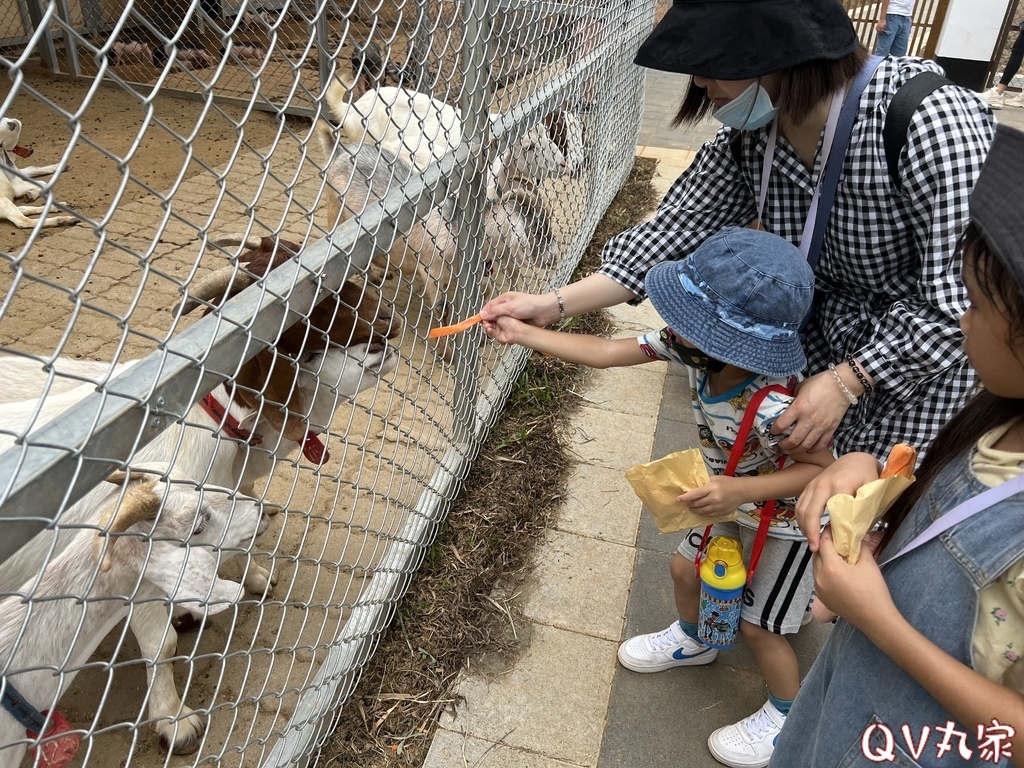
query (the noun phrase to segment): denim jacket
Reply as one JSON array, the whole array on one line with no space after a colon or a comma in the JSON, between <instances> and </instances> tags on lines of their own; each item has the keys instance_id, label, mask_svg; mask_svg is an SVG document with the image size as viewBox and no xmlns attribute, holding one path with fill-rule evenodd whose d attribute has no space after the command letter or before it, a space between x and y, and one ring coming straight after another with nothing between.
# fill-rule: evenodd
<instances>
[{"instance_id":1,"label":"denim jacket","mask_svg":"<svg viewBox=\"0 0 1024 768\"><path fill-rule=\"evenodd\" d=\"M770 765L776 768L841 768L882 765L941 767L1009 765L1007 757L995 761L991 742L983 756L984 742L998 733L993 724L961 723L855 627L839 619L802 686L779 738ZM881 568L898 611L919 631L958 661L971 666L972 642L977 615L978 592L1024 555L1024 494L1018 494L967 519L913 551ZM956 458L944 469L898 529L880 561L896 553L935 520L965 500L988 489L970 470L971 450Z\"/></svg>"}]
</instances>

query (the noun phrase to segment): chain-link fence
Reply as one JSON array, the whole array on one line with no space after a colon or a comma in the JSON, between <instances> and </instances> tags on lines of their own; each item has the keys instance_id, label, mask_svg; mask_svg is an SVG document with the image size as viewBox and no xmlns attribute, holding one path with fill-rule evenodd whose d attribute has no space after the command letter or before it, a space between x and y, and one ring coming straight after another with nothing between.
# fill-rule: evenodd
<instances>
[{"instance_id":1,"label":"chain-link fence","mask_svg":"<svg viewBox=\"0 0 1024 768\"><path fill-rule=\"evenodd\" d=\"M2 61L11 81L0 112L0 235L5 263L0 310L0 452L0 765L62 765L77 745L76 765L294 765L308 762L355 685L526 358L523 350L487 343L478 330L432 340L430 329L473 315L484 299L507 289L541 292L565 281L633 160L642 98L642 74L630 62L654 12L650 3L564 4L526 0L339 5L333 2L186 0L12 0L7 6Z\"/></svg>"}]
</instances>

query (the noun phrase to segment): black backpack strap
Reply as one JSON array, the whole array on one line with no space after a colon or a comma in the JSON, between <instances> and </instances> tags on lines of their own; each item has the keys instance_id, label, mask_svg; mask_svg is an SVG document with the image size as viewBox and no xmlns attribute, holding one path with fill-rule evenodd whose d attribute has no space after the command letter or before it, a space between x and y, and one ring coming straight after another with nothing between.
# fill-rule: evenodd
<instances>
[{"instance_id":1,"label":"black backpack strap","mask_svg":"<svg viewBox=\"0 0 1024 768\"><path fill-rule=\"evenodd\" d=\"M926 97L942 86L954 84L951 80L935 72L927 71L918 74L910 79L899 88L891 101L885 118L883 130L883 144L889 176L895 185L899 187L899 159L907 141L907 133L913 116Z\"/></svg>"},{"instance_id":2,"label":"black backpack strap","mask_svg":"<svg viewBox=\"0 0 1024 768\"><path fill-rule=\"evenodd\" d=\"M742 144L741 137L738 131L730 140L729 145L730 152L737 167L742 170Z\"/></svg>"}]
</instances>

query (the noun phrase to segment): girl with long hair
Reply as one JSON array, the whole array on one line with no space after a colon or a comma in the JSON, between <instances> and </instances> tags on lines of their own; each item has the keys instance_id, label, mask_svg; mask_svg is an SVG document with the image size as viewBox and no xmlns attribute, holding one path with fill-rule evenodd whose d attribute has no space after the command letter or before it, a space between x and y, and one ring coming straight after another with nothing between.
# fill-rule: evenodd
<instances>
[{"instance_id":1,"label":"girl with long hair","mask_svg":"<svg viewBox=\"0 0 1024 768\"><path fill-rule=\"evenodd\" d=\"M918 472L918 479L888 512L889 527L877 561L866 547L854 566L837 554L827 527L818 537L818 522L828 499L837 493L850 493L879 476L879 462L868 453L848 453L810 483L798 502L797 515L814 551L815 593L841 616L804 683L778 740L771 764L786 768L852 766L891 762L901 765L1024 765L1024 239L1015 223L1024 212L1018 183L1024 172L1024 133L1001 126L971 200L972 221L963 244L963 277L971 304L960 321L967 355L984 388L941 430Z\"/></svg>"}]
</instances>

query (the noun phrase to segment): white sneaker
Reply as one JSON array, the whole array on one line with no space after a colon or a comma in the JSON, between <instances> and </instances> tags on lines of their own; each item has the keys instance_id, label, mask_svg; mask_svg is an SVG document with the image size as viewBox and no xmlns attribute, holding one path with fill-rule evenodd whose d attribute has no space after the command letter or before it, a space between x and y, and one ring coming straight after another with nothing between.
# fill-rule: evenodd
<instances>
[{"instance_id":1,"label":"white sneaker","mask_svg":"<svg viewBox=\"0 0 1024 768\"><path fill-rule=\"evenodd\" d=\"M1003 106L1024 108L1024 93L1018 93L1008 97L1004 92Z\"/></svg>"},{"instance_id":2,"label":"white sneaker","mask_svg":"<svg viewBox=\"0 0 1024 768\"><path fill-rule=\"evenodd\" d=\"M995 87L993 87L986 91L981 93L980 97L988 103L993 110L998 110L1003 108L1004 104L1004 95L999 93Z\"/></svg>"},{"instance_id":3,"label":"white sneaker","mask_svg":"<svg viewBox=\"0 0 1024 768\"><path fill-rule=\"evenodd\" d=\"M731 768L763 768L769 764L778 737L786 718L769 700L762 708L752 715L734 724L720 728L713 732L708 740L708 746L715 759Z\"/></svg>"},{"instance_id":4,"label":"white sneaker","mask_svg":"<svg viewBox=\"0 0 1024 768\"><path fill-rule=\"evenodd\" d=\"M633 671L644 673L658 672L672 667L708 664L714 660L718 651L688 636L679 626L678 622L674 622L668 628L660 632L636 636L622 643L618 650L618 659L623 666Z\"/></svg>"}]
</instances>

